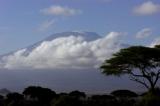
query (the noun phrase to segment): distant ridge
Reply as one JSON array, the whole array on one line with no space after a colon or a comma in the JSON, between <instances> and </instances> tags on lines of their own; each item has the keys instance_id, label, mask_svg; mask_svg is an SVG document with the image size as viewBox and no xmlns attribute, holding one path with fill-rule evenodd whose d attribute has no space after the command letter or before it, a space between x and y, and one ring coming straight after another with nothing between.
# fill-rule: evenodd
<instances>
[{"instance_id":1,"label":"distant ridge","mask_svg":"<svg viewBox=\"0 0 160 106\"><path fill-rule=\"evenodd\" d=\"M3 88L1 89L0 90L0 95L6 96L8 94L12 92L8 90L9 89Z\"/></svg>"}]
</instances>

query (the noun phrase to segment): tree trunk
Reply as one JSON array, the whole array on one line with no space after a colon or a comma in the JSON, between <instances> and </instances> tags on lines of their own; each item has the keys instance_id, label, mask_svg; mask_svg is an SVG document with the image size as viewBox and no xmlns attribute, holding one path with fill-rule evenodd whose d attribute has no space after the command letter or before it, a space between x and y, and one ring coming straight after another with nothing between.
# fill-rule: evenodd
<instances>
[{"instance_id":1,"label":"tree trunk","mask_svg":"<svg viewBox=\"0 0 160 106\"><path fill-rule=\"evenodd\" d=\"M155 84L154 86L153 82L150 82L150 87L149 91L154 94L156 93L155 88Z\"/></svg>"}]
</instances>

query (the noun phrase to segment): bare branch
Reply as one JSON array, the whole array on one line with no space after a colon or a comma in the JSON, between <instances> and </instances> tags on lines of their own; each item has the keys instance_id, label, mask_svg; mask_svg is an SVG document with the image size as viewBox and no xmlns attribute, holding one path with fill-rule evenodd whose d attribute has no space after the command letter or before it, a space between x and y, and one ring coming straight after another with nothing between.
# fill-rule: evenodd
<instances>
[{"instance_id":1,"label":"bare branch","mask_svg":"<svg viewBox=\"0 0 160 106\"><path fill-rule=\"evenodd\" d=\"M160 76L160 70L159 70L156 76L156 78L154 82L154 86L155 86Z\"/></svg>"},{"instance_id":2,"label":"bare branch","mask_svg":"<svg viewBox=\"0 0 160 106\"><path fill-rule=\"evenodd\" d=\"M137 77L145 77L142 75L134 74L133 72L130 72L131 75Z\"/></svg>"},{"instance_id":3,"label":"bare branch","mask_svg":"<svg viewBox=\"0 0 160 106\"><path fill-rule=\"evenodd\" d=\"M131 79L130 77L130 80L140 83L146 87L148 90L149 88L149 87L145 82L144 80L142 81L136 78L132 77Z\"/></svg>"}]
</instances>

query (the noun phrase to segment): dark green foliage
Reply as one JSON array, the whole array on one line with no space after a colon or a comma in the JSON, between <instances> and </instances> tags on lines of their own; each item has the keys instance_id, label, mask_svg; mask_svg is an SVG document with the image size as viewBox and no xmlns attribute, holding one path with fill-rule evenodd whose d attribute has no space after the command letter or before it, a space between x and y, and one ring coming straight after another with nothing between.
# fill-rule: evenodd
<instances>
[{"instance_id":1,"label":"dark green foliage","mask_svg":"<svg viewBox=\"0 0 160 106\"><path fill-rule=\"evenodd\" d=\"M136 102L136 100L134 99L128 99L122 98L117 100L118 102L117 101L118 106L135 106Z\"/></svg>"},{"instance_id":2,"label":"dark green foliage","mask_svg":"<svg viewBox=\"0 0 160 106\"><path fill-rule=\"evenodd\" d=\"M24 96L22 94L16 93L10 93L6 96L7 100L6 98L6 104L9 104L6 106L22 106L23 104Z\"/></svg>"},{"instance_id":3,"label":"dark green foliage","mask_svg":"<svg viewBox=\"0 0 160 106\"><path fill-rule=\"evenodd\" d=\"M118 103L115 97L114 97L110 95L94 95L88 99L86 106L117 106L118 104Z\"/></svg>"},{"instance_id":4,"label":"dark green foliage","mask_svg":"<svg viewBox=\"0 0 160 106\"><path fill-rule=\"evenodd\" d=\"M34 86L29 86L31 87L26 88L23 93L25 96L25 97L29 97L30 101L31 100L39 101L42 106L48 106L52 99L56 97L57 96L55 92L47 88L38 87Z\"/></svg>"},{"instance_id":5,"label":"dark green foliage","mask_svg":"<svg viewBox=\"0 0 160 106\"><path fill-rule=\"evenodd\" d=\"M138 102L137 103L135 106L160 106L160 89L156 88L154 93L150 91L145 93L146 94L142 95L142 99Z\"/></svg>"},{"instance_id":6,"label":"dark green foliage","mask_svg":"<svg viewBox=\"0 0 160 106\"><path fill-rule=\"evenodd\" d=\"M7 96L7 100L10 100L8 101L12 100L16 101L21 100L23 100L24 96L21 94L14 92L16 93L11 93L7 94L6 98Z\"/></svg>"},{"instance_id":7,"label":"dark green foliage","mask_svg":"<svg viewBox=\"0 0 160 106\"><path fill-rule=\"evenodd\" d=\"M47 88L38 87L32 86L30 86L23 91L24 95L17 93L11 93L6 96L7 97L0 96L0 106L160 106L160 89L156 88L155 91L155 92L150 91L146 93L141 97L142 96L137 96L137 94L131 91L127 90L119 90L113 91L111 94L113 95L96 95L88 96L88 98L84 92L77 91L73 91L69 93L63 93L57 94L53 91ZM43 94L38 94L41 93ZM32 98L27 98L30 97ZM53 95L54 93L54 97Z\"/></svg>"},{"instance_id":8,"label":"dark green foliage","mask_svg":"<svg viewBox=\"0 0 160 106\"><path fill-rule=\"evenodd\" d=\"M160 45L155 45L155 48L160 48Z\"/></svg>"},{"instance_id":9,"label":"dark green foliage","mask_svg":"<svg viewBox=\"0 0 160 106\"><path fill-rule=\"evenodd\" d=\"M105 61L103 65L100 67L103 73L107 75L111 75L120 76L124 74L128 74L131 80L132 80L144 85L145 87L149 89L154 90L155 87L159 78L160 78L160 48L152 48L140 46L133 46L125 49L121 49L118 53L115 53L111 59Z\"/></svg>"},{"instance_id":10,"label":"dark green foliage","mask_svg":"<svg viewBox=\"0 0 160 106\"><path fill-rule=\"evenodd\" d=\"M4 104L4 96L0 95L0 106L3 106Z\"/></svg>"},{"instance_id":11,"label":"dark green foliage","mask_svg":"<svg viewBox=\"0 0 160 106\"><path fill-rule=\"evenodd\" d=\"M112 56L114 57L110 59L105 61L105 62L101 67L102 70L103 68L103 72L108 75L114 75L127 74L131 72L133 68L141 69L145 68L149 70L149 69L156 68L158 66L160 66L160 50L155 48L151 48L139 46L134 46L129 48L123 49L121 49L120 52L117 53Z\"/></svg>"},{"instance_id":12,"label":"dark green foliage","mask_svg":"<svg viewBox=\"0 0 160 106\"><path fill-rule=\"evenodd\" d=\"M75 97L79 99L83 98L81 99L83 99L87 96L86 95L84 92L77 91L73 91L69 93L69 96Z\"/></svg>"},{"instance_id":13,"label":"dark green foliage","mask_svg":"<svg viewBox=\"0 0 160 106\"><path fill-rule=\"evenodd\" d=\"M82 101L78 99L75 97L68 95L64 95L62 96L61 96L56 99L55 99L51 102L51 106L82 106Z\"/></svg>"},{"instance_id":14,"label":"dark green foliage","mask_svg":"<svg viewBox=\"0 0 160 106\"><path fill-rule=\"evenodd\" d=\"M4 96L0 95L0 100L3 100L4 98Z\"/></svg>"},{"instance_id":15,"label":"dark green foliage","mask_svg":"<svg viewBox=\"0 0 160 106\"><path fill-rule=\"evenodd\" d=\"M128 90L117 90L110 93L116 97L120 97L127 98L137 97L138 96L135 92Z\"/></svg>"},{"instance_id":16,"label":"dark green foliage","mask_svg":"<svg viewBox=\"0 0 160 106\"><path fill-rule=\"evenodd\" d=\"M111 91L111 95L115 96L117 99L119 105L120 103L120 106L134 106L135 102L135 98L139 96L134 92L129 90L117 90L112 92Z\"/></svg>"},{"instance_id":17,"label":"dark green foliage","mask_svg":"<svg viewBox=\"0 0 160 106\"><path fill-rule=\"evenodd\" d=\"M108 95L93 95L91 98L91 100L102 100L115 101L116 98L114 96Z\"/></svg>"},{"instance_id":18,"label":"dark green foliage","mask_svg":"<svg viewBox=\"0 0 160 106\"><path fill-rule=\"evenodd\" d=\"M34 86L29 86L31 87L25 88L25 90L23 92L24 95L30 95L30 97L35 98L37 97L39 99L44 96L50 96L48 97L52 96L56 96L56 93L53 91L47 88L38 87Z\"/></svg>"}]
</instances>

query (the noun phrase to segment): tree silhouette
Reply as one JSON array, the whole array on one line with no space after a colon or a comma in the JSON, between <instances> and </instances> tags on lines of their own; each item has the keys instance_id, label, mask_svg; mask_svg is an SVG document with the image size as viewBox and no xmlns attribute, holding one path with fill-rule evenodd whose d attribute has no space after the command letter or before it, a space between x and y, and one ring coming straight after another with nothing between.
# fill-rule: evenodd
<instances>
[{"instance_id":1,"label":"tree silhouette","mask_svg":"<svg viewBox=\"0 0 160 106\"><path fill-rule=\"evenodd\" d=\"M87 95L83 92L77 91L73 91L69 93L69 97L70 96L74 97L78 99L85 98L86 96Z\"/></svg>"},{"instance_id":2,"label":"tree silhouette","mask_svg":"<svg viewBox=\"0 0 160 106\"><path fill-rule=\"evenodd\" d=\"M82 106L82 101L77 98L73 97L69 95L62 95L60 96L51 102L51 106Z\"/></svg>"},{"instance_id":3,"label":"tree silhouette","mask_svg":"<svg viewBox=\"0 0 160 106\"><path fill-rule=\"evenodd\" d=\"M160 48L160 45L155 45L155 48Z\"/></svg>"},{"instance_id":4,"label":"tree silhouette","mask_svg":"<svg viewBox=\"0 0 160 106\"><path fill-rule=\"evenodd\" d=\"M6 98L7 97L6 101L7 105L8 106L22 106L24 98L25 97L21 94L14 92L16 93L11 93L7 94Z\"/></svg>"},{"instance_id":5,"label":"tree silhouette","mask_svg":"<svg viewBox=\"0 0 160 106\"><path fill-rule=\"evenodd\" d=\"M29 95L30 99L40 102L42 104L47 104L48 106L48 102L49 104L51 100L56 97L56 93L53 91L47 88L38 87L34 86L31 86L27 88L23 91L23 95L24 93L25 97L28 97Z\"/></svg>"},{"instance_id":6,"label":"tree silhouette","mask_svg":"<svg viewBox=\"0 0 160 106\"><path fill-rule=\"evenodd\" d=\"M89 98L87 102L87 105L85 106L117 106L118 105L117 102L116 98L114 96L108 95L93 95L90 97Z\"/></svg>"},{"instance_id":7,"label":"tree silhouette","mask_svg":"<svg viewBox=\"0 0 160 106\"><path fill-rule=\"evenodd\" d=\"M160 48L157 47L153 48L146 47L140 46L133 46L128 48L122 49L117 53L115 53L111 59L105 61L100 68L103 73L107 75L111 75L120 76L124 74L128 74L130 79L139 83L143 85L148 89L152 91L154 91L156 84L160 77Z\"/></svg>"},{"instance_id":8,"label":"tree silhouette","mask_svg":"<svg viewBox=\"0 0 160 106\"><path fill-rule=\"evenodd\" d=\"M128 90L117 90L112 92L111 93L111 94L117 97L126 97L124 98L133 97L137 97L138 96L135 92Z\"/></svg>"}]
</instances>

